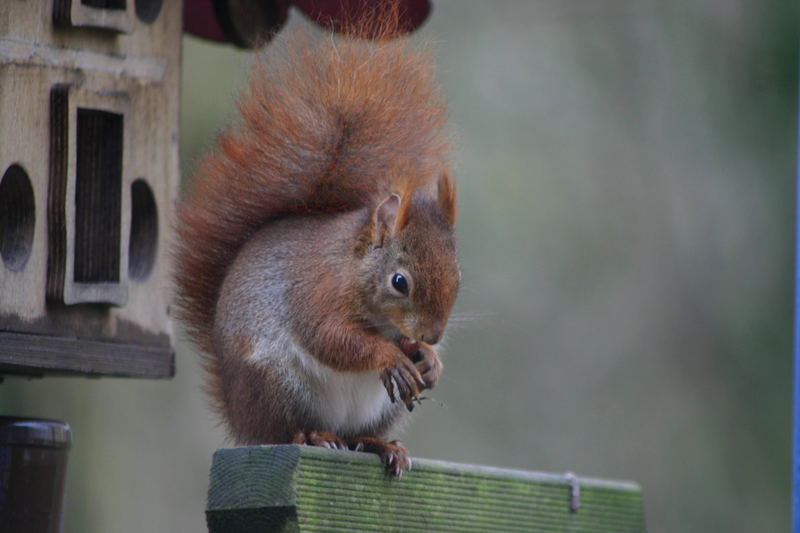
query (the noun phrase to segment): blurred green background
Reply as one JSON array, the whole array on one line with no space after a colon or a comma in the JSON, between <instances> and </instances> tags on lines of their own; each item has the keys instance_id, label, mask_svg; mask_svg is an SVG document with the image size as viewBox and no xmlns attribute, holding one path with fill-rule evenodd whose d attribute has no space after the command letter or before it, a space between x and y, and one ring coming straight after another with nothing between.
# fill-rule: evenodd
<instances>
[{"instance_id":1,"label":"blurred green background","mask_svg":"<svg viewBox=\"0 0 800 533\"><path fill-rule=\"evenodd\" d=\"M432 17L416 37L434 41L459 147L456 159L460 184L460 249L465 284L447 342L443 380L402 436L414 455L455 461L636 480L645 490L649 531L786 531L789 524L793 192L798 55L797 4L786 0L548 0L520 1L436 0ZM179 344L175 380L7 379L0 387L2 413L64 419L73 425L65 527L66 532L204 532L204 507L211 453L227 443L203 396L198 359L189 346ZM185 37L182 117L184 173L233 114L233 102L252 55L247 53ZM307 24L294 12L293 23Z\"/></svg>"}]
</instances>

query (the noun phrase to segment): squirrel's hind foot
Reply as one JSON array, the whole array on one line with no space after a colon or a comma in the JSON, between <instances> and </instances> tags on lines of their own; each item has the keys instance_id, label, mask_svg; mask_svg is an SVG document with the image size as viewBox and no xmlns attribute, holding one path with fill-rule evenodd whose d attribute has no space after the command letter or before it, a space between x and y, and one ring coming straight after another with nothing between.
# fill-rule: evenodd
<instances>
[{"instance_id":1,"label":"squirrel's hind foot","mask_svg":"<svg viewBox=\"0 0 800 533\"><path fill-rule=\"evenodd\" d=\"M299 431L293 436L292 443L304 445L317 446L337 450L351 450L359 452L373 453L379 456L390 474L398 478L402 477L403 473L412 469L412 463L407 450L400 441L388 441L375 437L364 436L352 438L345 441L329 431L319 430Z\"/></svg>"},{"instance_id":2,"label":"squirrel's hind foot","mask_svg":"<svg viewBox=\"0 0 800 533\"><path fill-rule=\"evenodd\" d=\"M350 439L347 440L351 450L377 454L381 459L389 473L398 478L402 477L404 472L412 469L412 463L407 450L401 442L396 440L390 442L379 438L363 436Z\"/></svg>"},{"instance_id":3,"label":"squirrel's hind foot","mask_svg":"<svg viewBox=\"0 0 800 533\"><path fill-rule=\"evenodd\" d=\"M292 443L299 444L322 447L332 449L345 450L349 450L347 443L336 435L328 431L315 430L307 432L299 431L293 436Z\"/></svg>"}]
</instances>

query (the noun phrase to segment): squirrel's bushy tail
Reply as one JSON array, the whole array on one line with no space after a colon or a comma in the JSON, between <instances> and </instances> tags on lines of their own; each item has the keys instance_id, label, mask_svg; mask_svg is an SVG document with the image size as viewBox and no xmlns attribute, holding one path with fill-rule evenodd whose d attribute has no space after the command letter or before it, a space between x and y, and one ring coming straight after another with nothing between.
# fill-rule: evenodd
<instances>
[{"instance_id":1,"label":"squirrel's bushy tail","mask_svg":"<svg viewBox=\"0 0 800 533\"><path fill-rule=\"evenodd\" d=\"M220 137L217 149L200 162L191 185L179 207L175 258L178 312L194 342L208 354L212 353L211 335L218 292L230 263L253 233L274 218L294 214L331 213L368 205L391 190L412 190L438 177L449 143L444 131L445 112L429 51L404 39L389 40L396 30L396 18L383 16L381 20L361 24L376 41L332 37L328 32L316 38L300 31L258 53L248 84L239 101L239 120Z\"/></svg>"}]
</instances>

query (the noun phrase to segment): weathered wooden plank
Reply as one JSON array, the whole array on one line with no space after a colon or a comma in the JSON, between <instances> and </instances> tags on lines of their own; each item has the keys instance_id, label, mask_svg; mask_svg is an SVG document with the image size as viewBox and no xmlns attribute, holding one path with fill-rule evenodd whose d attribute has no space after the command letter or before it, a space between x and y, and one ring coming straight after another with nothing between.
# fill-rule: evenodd
<instances>
[{"instance_id":1,"label":"weathered wooden plank","mask_svg":"<svg viewBox=\"0 0 800 533\"><path fill-rule=\"evenodd\" d=\"M152 378L171 378L175 373L174 352L170 346L153 346L99 341L95 340L56 336L38 335L0 331L0 374L17 374L40 375L45 372L56 373Z\"/></svg>"},{"instance_id":2,"label":"weathered wooden plank","mask_svg":"<svg viewBox=\"0 0 800 533\"><path fill-rule=\"evenodd\" d=\"M356 531L393 532L471 531L478 532L644 532L645 528L641 489L634 483L467 465L415 458L413 469L400 479L389 478L377 457L371 454L336 451L298 445L276 445L223 449L215 453L211 472L207 516L210 533L226 533L252 531L279 532Z\"/></svg>"}]
</instances>

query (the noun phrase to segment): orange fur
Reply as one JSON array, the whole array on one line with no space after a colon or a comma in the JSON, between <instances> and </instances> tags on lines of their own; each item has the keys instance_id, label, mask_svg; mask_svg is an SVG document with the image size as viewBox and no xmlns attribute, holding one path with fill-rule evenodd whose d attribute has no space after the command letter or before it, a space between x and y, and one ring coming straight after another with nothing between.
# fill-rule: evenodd
<instances>
[{"instance_id":1,"label":"orange fur","mask_svg":"<svg viewBox=\"0 0 800 533\"><path fill-rule=\"evenodd\" d=\"M175 253L178 315L186 324L193 341L211 357L206 362L212 395L220 400L225 371L219 357L213 357L212 326L221 283L241 247L260 228L278 218L291 215L335 213L373 205L395 190L404 197L404 214L409 212L411 193L434 182L445 170L449 141L444 132L445 108L428 50L403 40L387 40L403 30L397 26L396 11L375 12L370 20L353 23L346 33L377 38L374 42L335 38L328 35L315 40L302 31L260 52L238 104L239 121L220 136L216 150L199 162L193 182L178 209L178 241ZM359 354L377 345L358 346ZM389 341L373 339L380 346Z\"/></svg>"},{"instance_id":2,"label":"orange fur","mask_svg":"<svg viewBox=\"0 0 800 533\"><path fill-rule=\"evenodd\" d=\"M454 227L457 217L456 190L454 181L448 172L444 172L440 178L438 184L437 200L440 209L449 225Z\"/></svg>"}]
</instances>

